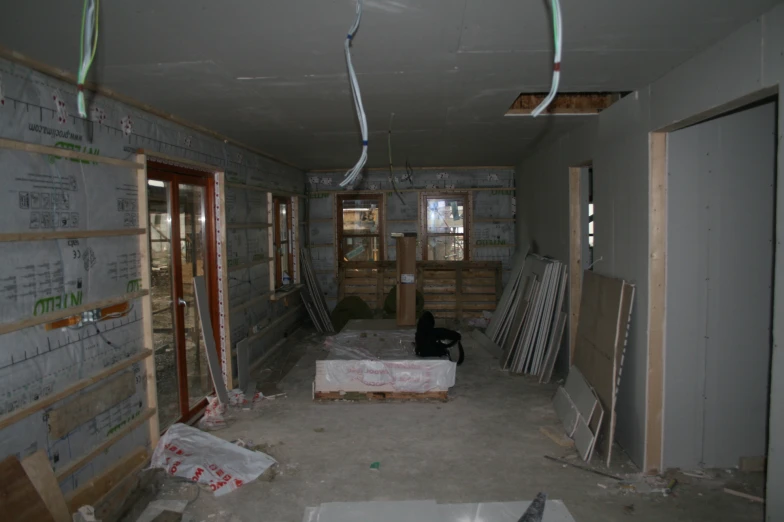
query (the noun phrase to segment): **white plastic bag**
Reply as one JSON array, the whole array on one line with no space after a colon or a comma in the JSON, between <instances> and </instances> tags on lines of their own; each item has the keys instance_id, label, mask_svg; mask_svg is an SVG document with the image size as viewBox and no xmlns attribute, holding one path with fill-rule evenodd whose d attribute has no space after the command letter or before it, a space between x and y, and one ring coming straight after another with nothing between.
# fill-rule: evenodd
<instances>
[{"instance_id":1,"label":"white plastic bag","mask_svg":"<svg viewBox=\"0 0 784 522\"><path fill-rule=\"evenodd\" d=\"M220 496L239 488L242 484L255 480L277 461L264 453L248 450L192 427L182 424L173 424L161 438L152 456L151 467L164 469L169 474L204 484L209 485L216 496Z\"/></svg>"}]
</instances>

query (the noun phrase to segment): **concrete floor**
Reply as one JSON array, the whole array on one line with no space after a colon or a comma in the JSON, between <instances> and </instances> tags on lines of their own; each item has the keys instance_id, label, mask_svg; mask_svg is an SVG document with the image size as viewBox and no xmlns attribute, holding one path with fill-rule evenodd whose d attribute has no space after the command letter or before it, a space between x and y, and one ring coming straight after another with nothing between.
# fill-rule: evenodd
<instances>
[{"instance_id":1,"label":"concrete floor","mask_svg":"<svg viewBox=\"0 0 784 522\"><path fill-rule=\"evenodd\" d=\"M223 497L215 498L210 491L172 477L166 478L157 499L191 499L183 520L218 522L300 522L306 507L334 501L413 500L433 499L441 503L531 500L539 491L546 491L550 498L563 500L577 522L648 521L762 521L763 506L723 493L725 482L753 482L757 477L734 475L708 480L679 475L675 495L621 491L615 481L546 460L543 455L574 457L574 451L559 445L540 431L541 426L551 426L556 434L562 430L550 402L557 385L539 385L532 380L498 371L498 362L470 339L465 343L466 361L458 370L456 384L447 403L316 403L310 398L315 361L320 356L320 337L302 330L282 347L282 356L271 376L288 395L284 400L268 401L251 412L238 412L228 428L212 433L227 440L245 439L277 459L280 467L272 480L256 480ZM618 449L612 472L637 477L635 468ZM380 470L369 469L372 462L380 462Z\"/></svg>"}]
</instances>

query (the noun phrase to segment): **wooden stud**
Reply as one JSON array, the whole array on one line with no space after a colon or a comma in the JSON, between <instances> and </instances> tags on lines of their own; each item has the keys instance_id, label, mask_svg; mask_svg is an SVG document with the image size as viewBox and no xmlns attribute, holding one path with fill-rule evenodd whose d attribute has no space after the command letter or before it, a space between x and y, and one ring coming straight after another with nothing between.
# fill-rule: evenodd
<instances>
[{"instance_id":1,"label":"wooden stud","mask_svg":"<svg viewBox=\"0 0 784 522\"><path fill-rule=\"evenodd\" d=\"M114 433L102 443L94 447L87 453L56 472L57 481L61 482L83 467L128 434L142 425L149 420L156 416L157 410L152 408L146 410L121 430Z\"/></svg>"},{"instance_id":2,"label":"wooden stud","mask_svg":"<svg viewBox=\"0 0 784 522\"><path fill-rule=\"evenodd\" d=\"M129 367L133 364L150 357L153 353L151 349L146 349L141 352L131 357L106 368L100 372L92 376L79 380L61 391L32 403L21 409L7 414L0 418L0 430L23 419L57 402L62 399Z\"/></svg>"},{"instance_id":3,"label":"wooden stud","mask_svg":"<svg viewBox=\"0 0 784 522\"><path fill-rule=\"evenodd\" d=\"M71 150L20 141L4 138L0 138L0 149L18 150L30 153L41 154L72 159L84 160L90 163L104 164L121 167L130 168L136 170L139 166L137 163L105 156L101 156L79 152Z\"/></svg>"},{"instance_id":4,"label":"wooden stud","mask_svg":"<svg viewBox=\"0 0 784 522\"><path fill-rule=\"evenodd\" d=\"M104 308L127 302L137 298L147 296L150 292L146 289L135 292L129 293L119 297L106 299L45 314L9 323L0 324L0 335L31 327L53 322L80 314L86 311L100 308Z\"/></svg>"},{"instance_id":5,"label":"wooden stud","mask_svg":"<svg viewBox=\"0 0 784 522\"><path fill-rule=\"evenodd\" d=\"M149 228L149 219L147 177L147 157L143 154L139 154L135 157L140 166L137 171L138 213L138 223L145 230L145 235L139 238L139 250L142 254L141 270L142 288L152 290L151 271L151 258ZM154 357L145 359L146 389L147 407L156 411L158 402L157 391L157 377ZM149 291L142 301L142 313L143 333L146 345L152 349L154 345L152 304L152 297ZM157 444L160 433L159 417L156 415L150 418L149 430L151 443L153 447Z\"/></svg>"},{"instance_id":6,"label":"wooden stud","mask_svg":"<svg viewBox=\"0 0 784 522\"><path fill-rule=\"evenodd\" d=\"M0 242L10 242L37 241L61 239L75 239L105 237L115 237L141 235L146 234L146 229L142 228L130 228L128 229L102 230L73 230L53 231L22 233L0 233Z\"/></svg>"},{"instance_id":7,"label":"wooden stud","mask_svg":"<svg viewBox=\"0 0 784 522\"><path fill-rule=\"evenodd\" d=\"M569 192L570 226L569 290L569 305L570 309L569 330L569 365L574 360L577 336L577 328L579 321L579 314L582 291L583 270L582 249L582 224L581 185L582 167L569 167Z\"/></svg>"},{"instance_id":8,"label":"wooden stud","mask_svg":"<svg viewBox=\"0 0 784 522\"><path fill-rule=\"evenodd\" d=\"M144 447L139 447L98 476L81 485L78 489L66 495L66 501L71 512L75 512L82 506L87 505L96 506L104 498L109 495L114 488L118 486L127 478L133 478L137 472L146 466L149 456L149 450Z\"/></svg>"},{"instance_id":9,"label":"wooden stud","mask_svg":"<svg viewBox=\"0 0 784 522\"><path fill-rule=\"evenodd\" d=\"M48 510L52 515L55 522L71 522L72 519L57 480L54 474L46 451L41 449L26 458L22 459L21 464L34 487L42 499Z\"/></svg>"},{"instance_id":10,"label":"wooden stud","mask_svg":"<svg viewBox=\"0 0 784 522\"><path fill-rule=\"evenodd\" d=\"M649 278L648 335L645 429L645 445L643 471L661 470L663 465L663 443L664 375L666 304L667 183L667 133L650 133L649 213Z\"/></svg>"}]
</instances>

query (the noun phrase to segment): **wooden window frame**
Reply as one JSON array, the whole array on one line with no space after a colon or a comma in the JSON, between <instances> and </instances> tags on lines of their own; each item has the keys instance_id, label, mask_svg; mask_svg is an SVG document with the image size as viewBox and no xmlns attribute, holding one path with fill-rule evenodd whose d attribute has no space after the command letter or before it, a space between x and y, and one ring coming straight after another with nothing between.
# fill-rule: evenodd
<instances>
[{"instance_id":1,"label":"wooden window frame","mask_svg":"<svg viewBox=\"0 0 784 522\"><path fill-rule=\"evenodd\" d=\"M280 247L285 244L288 251L288 258L287 269L293 284L297 283L294 272L294 251L293 244L294 240L292 212L293 206L291 197L277 196L273 194L272 201L273 208L272 225L273 229L272 233L274 250L272 256L274 260L275 270L275 286L272 290L277 290L283 288L282 275L283 271ZM286 224L287 236L285 240L281 240L280 227L280 207L283 205L286 209Z\"/></svg>"},{"instance_id":2,"label":"wooden window frame","mask_svg":"<svg viewBox=\"0 0 784 522\"><path fill-rule=\"evenodd\" d=\"M338 262L338 264L349 264L353 262L344 260L343 243L344 237L377 237L379 250L378 255L378 262L385 261L385 223L386 219L385 208L385 198L383 193L343 193L335 196L335 205L336 241L335 250ZM378 211L379 221L378 232L374 234L345 234L343 230L343 202L346 200L357 200L355 199L370 200L378 201Z\"/></svg>"},{"instance_id":3,"label":"wooden window frame","mask_svg":"<svg viewBox=\"0 0 784 522\"><path fill-rule=\"evenodd\" d=\"M464 261L471 261L471 239L473 224L473 193L464 191L422 191L420 195L419 217L422 260L428 261L428 241L429 237L439 237L460 236L464 236L464 258L459 260L438 260L443 262ZM428 199L437 199L435 198L450 199L464 198L464 233L432 233L428 232L427 216L427 203Z\"/></svg>"}]
</instances>

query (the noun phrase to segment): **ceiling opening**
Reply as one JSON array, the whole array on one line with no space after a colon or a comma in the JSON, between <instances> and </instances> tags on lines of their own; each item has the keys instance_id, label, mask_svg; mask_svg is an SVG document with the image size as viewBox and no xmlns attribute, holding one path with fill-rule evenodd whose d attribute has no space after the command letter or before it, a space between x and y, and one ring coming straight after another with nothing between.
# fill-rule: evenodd
<instances>
[{"instance_id":1,"label":"ceiling opening","mask_svg":"<svg viewBox=\"0 0 784 522\"><path fill-rule=\"evenodd\" d=\"M542 114L547 115L583 115L598 114L629 93L625 92L596 92L594 93L564 93L558 94ZM507 111L505 116L530 116L532 112L549 93L521 93Z\"/></svg>"}]
</instances>

